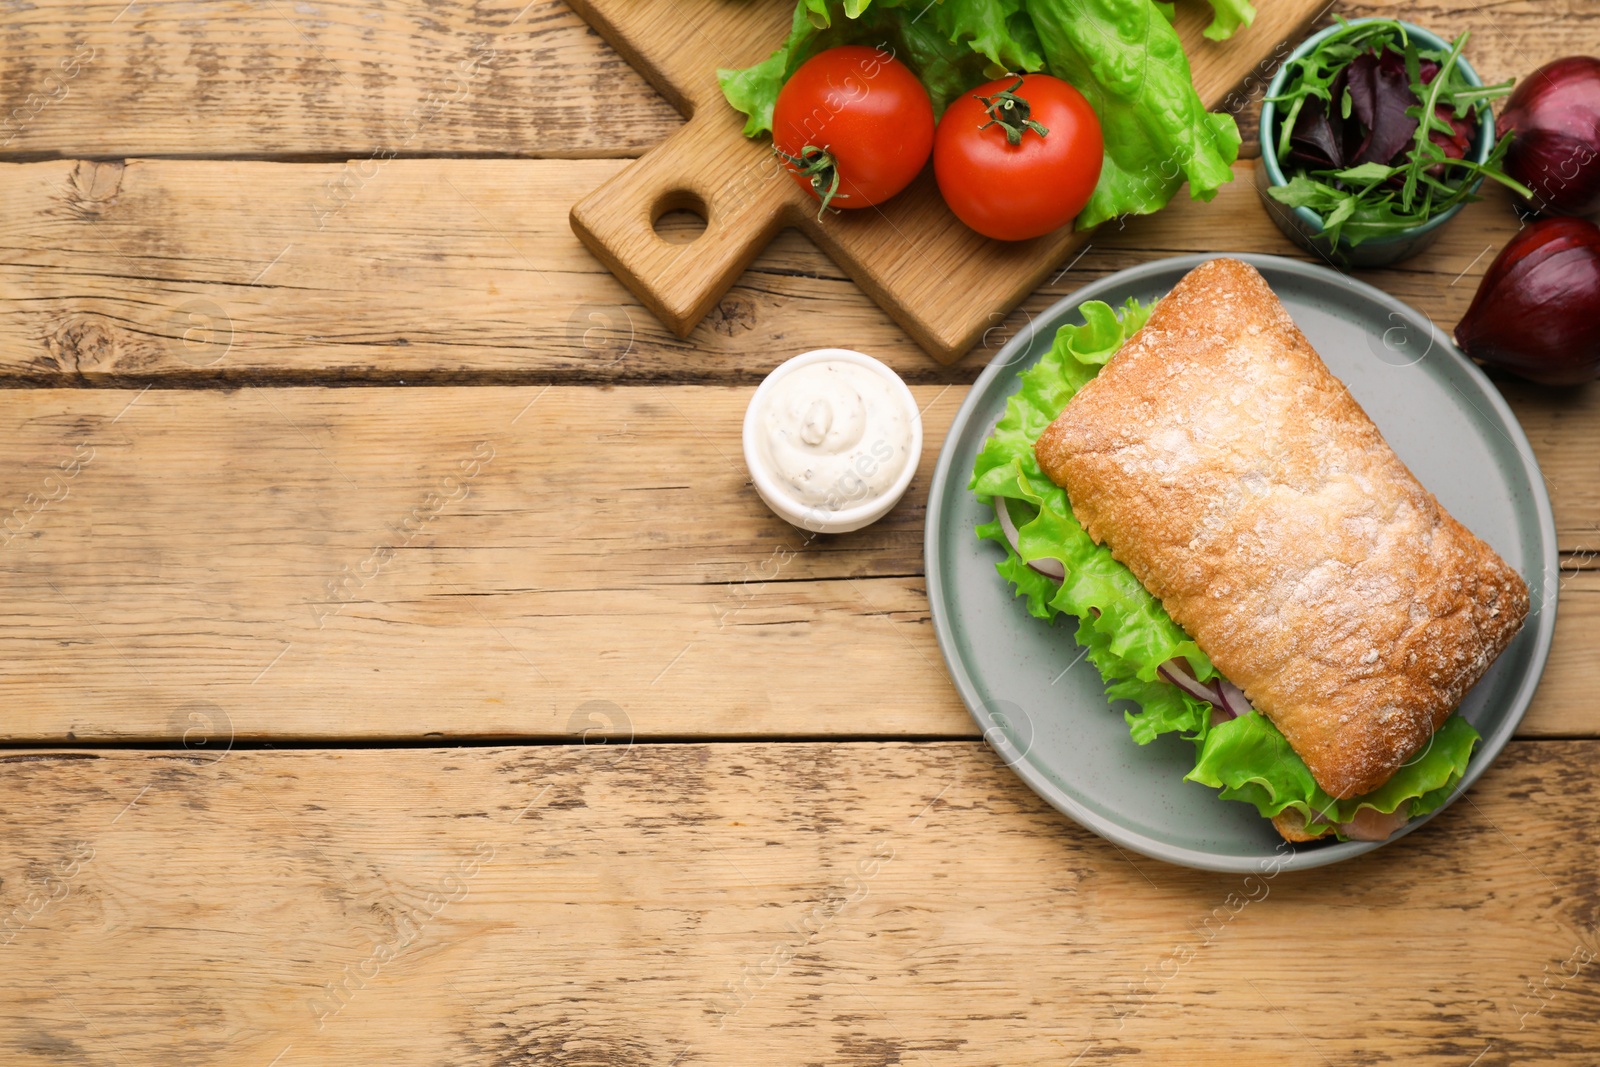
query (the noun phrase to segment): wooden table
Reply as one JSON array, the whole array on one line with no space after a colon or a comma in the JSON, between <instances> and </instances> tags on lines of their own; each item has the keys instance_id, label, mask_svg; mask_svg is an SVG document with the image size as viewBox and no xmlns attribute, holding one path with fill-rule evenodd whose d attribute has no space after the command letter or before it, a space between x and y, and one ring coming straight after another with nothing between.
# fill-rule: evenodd
<instances>
[{"instance_id":1,"label":"wooden table","mask_svg":"<svg viewBox=\"0 0 1600 1067\"><path fill-rule=\"evenodd\" d=\"M913 382L935 445L985 358L1033 313L1094 277L1189 250L1294 253L1255 201L1253 160L1210 206L1187 203L1110 230L954 368L938 368L802 238L782 236L686 342L673 338L583 251L567 227L568 206L681 121L596 37L554 0L355 4L237 0L204 5L42 0L0 12L0 153L0 405L5 752L0 753L0 1061L8 1065L1193 1064L1593 1065L1600 1057L1600 564L1600 386L1557 393L1502 382L1548 477L1565 561L1555 653L1518 738L1464 800L1401 845L1328 870L1247 879L1182 870L1122 852L1047 808L985 747L947 681L929 624L920 548L931 447L908 498L885 522L855 535L807 539L769 514L745 480L736 430L754 382L790 353L840 342L880 355ZM1341 3L1344 14L1401 13L1446 34L1472 29L1470 56L1490 80L1600 45L1596 0ZM1503 198L1468 208L1424 257L1364 276L1451 327L1514 221Z\"/></svg>"}]
</instances>

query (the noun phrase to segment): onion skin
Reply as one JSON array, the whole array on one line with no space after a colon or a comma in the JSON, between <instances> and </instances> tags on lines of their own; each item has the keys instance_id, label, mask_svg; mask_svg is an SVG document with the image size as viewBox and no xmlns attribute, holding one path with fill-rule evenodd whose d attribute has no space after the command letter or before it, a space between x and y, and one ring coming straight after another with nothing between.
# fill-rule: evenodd
<instances>
[{"instance_id":1,"label":"onion skin","mask_svg":"<svg viewBox=\"0 0 1600 1067\"><path fill-rule=\"evenodd\" d=\"M1497 124L1499 135L1516 132L1503 167L1508 175L1532 189L1535 195L1528 205L1538 212L1562 215L1588 215L1600 209L1600 58L1573 56L1553 61L1526 77L1509 98Z\"/></svg>"},{"instance_id":2,"label":"onion skin","mask_svg":"<svg viewBox=\"0 0 1600 1067\"><path fill-rule=\"evenodd\" d=\"M1456 342L1468 356L1544 385L1575 385L1600 376L1600 228L1583 219L1562 217L1536 220L1517 233L1491 264L1465 315L1454 331Z\"/></svg>"}]
</instances>

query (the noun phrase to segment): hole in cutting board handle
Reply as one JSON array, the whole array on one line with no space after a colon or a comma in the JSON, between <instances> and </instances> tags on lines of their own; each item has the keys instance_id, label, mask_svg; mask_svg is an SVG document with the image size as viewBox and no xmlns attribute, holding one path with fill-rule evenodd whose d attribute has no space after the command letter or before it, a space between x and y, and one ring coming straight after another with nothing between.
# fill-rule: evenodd
<instances>
[{"instance_id":1,"label":"hole in cutting board handle","mask_svg":"<svg viewBox=\"0 0 1600 1067\"><path fill-rule=\"evenodd\" d=\"M708 212L705 202L698 194L688 190L674 190L664 194L656 201L651 214L652 226L655 232L661 239L670 244L689 244L699 239L708 226Z\"/></svg>"}]
</instances>

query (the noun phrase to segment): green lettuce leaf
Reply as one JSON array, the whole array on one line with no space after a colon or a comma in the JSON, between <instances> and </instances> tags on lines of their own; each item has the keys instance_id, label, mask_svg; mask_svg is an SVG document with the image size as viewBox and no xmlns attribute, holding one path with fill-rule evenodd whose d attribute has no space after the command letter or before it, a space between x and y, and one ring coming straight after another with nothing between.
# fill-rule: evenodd
<instances>
[{"instance_id":1,"label":"green lettuce leaf","mask_svg":"<svg viewBox=\"0 0 1600 1067\"><path fill-rule=\"evenodd\" d=\"M1383 788L1365 796L1337 802L1318 787L1301 759L1267 718L1253 713L1213 726L1210 706L1159 677L1158 667L1182 656L1201 681L1218 677L1213 664L1129 570L1089 537L1073 515L1067 494L1040 471L1033 444L1070 400L1147 320L1152 307L1130 299L1120 310L1094 300L1080 306L1083 324L1060 327L1048 352L1018 377L1018 387L977 457L970 486L982 502L1009 509L1018 533L1018 550L1012 549L997 519L977 526L977 536L997 543L1005 553L996 569L1037 618L1053 621L1063 613L1077 616L1076 640L1102 676L1109 699L1130 701L1136 710L1124 713L1132 738L1143 745L1166 733L1177 733L1196 744L1197 763L1186 779L1220 789L1222 798L1253 803L1267 818L1292 808L1304 816L1310 833L1318 833L1350 820L1362 806L1387 814L1406 804L1412 817L1425 814L1444 803L1461 779L1479 734L1464 720L1452 715L1434 736L1428 749L1401 769ZM1060 584L1031 568L1028 561L1059 560L1066 574Z\"/></svg>"},{"instance_id":2,"label":"green lettuce leaf","mask_svg":"<svg viewBox=\"0 0 1600 1067\"><path fill-rule=\"evenodd\" d=\"M1232 115L1207 113L1193 86L1190 67L1175 29L1148 0L1029 0L1028 6L1051 73L1073 84L1086 96L1100 120L1106 147L1100 180L1076 227L1085 230L1117 216L1151 213L1166 205L1186 178L1193 198L1210 201L1220 186L1230 181L1241 139Z\"/></svg>"},{"instance_id":3,"label":"green lettuce leaf","mask_svg":"<svg viewBox=\"0 0 1600 1067\"><path fill-rule=\"evenodd\" d=\"M771 130L772 115L778 93L785 81L802 62L821 49L812 46L821 31L811 20L811 4L820 0L802 0L795 12L789 36L768 58L753 66L742 69L719 69L716 73L724 96L732 106L748 116L743 132L748 138Z\"/></svg>"},{"instance_id":4,"label":"green lettuce leaf","mask_svg":"<svg viewBox=\"0 0 1600 1067\"><path fill-rule=\"evenodd\" d=\"M1066 493L1039 470L1032 444L1071 398L1146 320L1150 309L1130 299L1119 314L1103 302L1089 301L1080 309L1085 323L1060 327L1049 350L1035 366L1019 375L1019 388L979 454L970 487L986 503L1005 501L1018 528L1019 556L1012 551L997 520L979 526L978 535L1005 545L1008 557L999 567L1037 618L1052 619L1063 613L1078 616L1080 642L1108 680L1157 683L1159 666L1181 656L1202 680L1217 676L1209 660L1130 571L1085 532L1072 513ZM1053 559L1063 564L1066 578L1060 584L1027 567L1028 560ZM1164 716L1187 723L1192 717L1169 707Z\"/></svg>"},{"instance_id":5,"label":"green lettuce leaf","mask_svg":"<svg viewBox=\"0 0 1600 1067\"><path fill-rule=\"evenodd\" d=\"M948 0L936 6L937 17L922 18L898 9L910 0L799 0L787 39L764 61L746 69L718 69L718 80L727 101L748 117L743 132L751 138L771 131L773 109L780 89L799 66L821 51L844 44L863 44L886 49L912 68L929 92L937 119L954 96L987 80L990 63L1028 62L1031 53L1033 70L1042 64L1030 25L1022 35L1004 36L1022 0Z\"/></svg>"},{"instance_id":6,"label":"green lettuce leaf","mask_svg":"<svg viewBox=\"0 0 1600 1067\"><path fill-rule=\"evenodd\" d=\"M877 15L894 8L911 8L897 19L895 28L903 32L915 24L934 29L947 44L964 44L973 52L987 59L991 67L990 79L1007 72L1040 70L1044 65L1036 32L1021 0L876 0ZM817 30L840 26L840 16L847 20L861 20L875 0L801 0L800 11Z\"/></svg>"},{"instance_id":7,"label":"green lettuce leaf","mask_svg":"<svg viewBox=\"0 0 1600 1067\"><path fill-rule=\"evenodd\" d=\"M780 88L801 64L822 50L850 42L888 48L917 74L928 90L938 117L954 97L1006 72L1046 70L1082 91L1100 118L1106 147L1100 182L1077 224L1083 230L1113 217L1159 211L1187 179L1194 197L1208 200L1230 179L1241 139L1232 116L1207 113L1193 87L1190 67L1171 21L1171 8L1151 0L799 0L787 39L767 59L747 69L717 71L725 98L748 118L743 131L751 137L771 131L772 113ZM1212 0L1216 15L1206 34L1219 40L1249 22L1255 12L1245 0Z\"/></svg>"},{"instance_id":8,"label":"green lettuce leaf","mask_svg":"<svg viewBox=\"0 0 1600 1067\"><path fill-rule=\"evenodd\" d=\"M1380 789L1360 797L1337 801L1317 786L1306 766L1275 727L1263 715L1249 714L1210 728L1195 766L1185 779L1221 789L1221 798L1253 803L1264 817L1272 817L1292 808L1302 815L1311 834L1321 833L1353 818L1360 808L1369 807L1387 815L1408 804L1411 817L1425 814L1442 804L1462 778L1469 756L1481 735L1459 715L1452 715L1434 734L1427 749L1404 766Z\"/></svg>"},{"instance_id":9,"label":"green lettuce leaf","mask_svg":"<svg viewBox=\"0 0 1600 1067\"><path fill-rule=\"evenodd\" d=\"M943 0L926 8L926 17L949 41L964 44L988 61L987 78L997 78L1008 72L1038 71L1045 66L1039 39L1022 0Z\"/></svg>"},{"instance_id":10,"label":"green lettuce leaf","mask_svg":"<svg viewBox=\"0 0 1600 1067\"><path fill-rule=\"evenodd\" d=\"M921 19L893 10L884 12L886 26L873 40L862 42L876 44L888 41L896 56L904 61L917 74L929 93L936 119L942 116L949 103L962 93L990 79L995 73L994 64L978 49L980 37L988 38L976 21L962 22L949 16ZM1005 7L1001 0L972 0L971 6ZM970 33L974 36L965 44L951 38L955 32Z\"/></svg>"},{"instance_id":11,"label":"green lettuce leaf","mask_svg":"<svg viewBox=\"0 0 1600 1067\"><path fill-rule=\"evenodd\" d=\"M1210 0L1214 15L1213 20L1203 32L1206 38L1216 41L1226 40L1240 28L1250 26L1256 14L1255 10L1247 0Z\"/></svg>"}]
</instances>

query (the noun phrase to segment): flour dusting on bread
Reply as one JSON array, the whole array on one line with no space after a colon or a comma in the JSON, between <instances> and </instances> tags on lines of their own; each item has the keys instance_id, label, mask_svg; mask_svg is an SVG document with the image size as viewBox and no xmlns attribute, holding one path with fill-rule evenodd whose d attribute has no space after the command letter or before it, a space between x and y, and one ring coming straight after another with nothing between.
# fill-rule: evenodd
<instances>
[{"instance_id":1,"label":"flour dusting on bread","mask_svg":"<svg viewBox=\"0 0 1600 1067\"><path fill-rule=\"evenodd\" d=\"M1075 397L1036 443L1042 470L1066 490L1078 520L1142 581L1215 663L1282 732L1324 790L1341 800L1373 791L1416 754L1514 636L1528 612L1527 586L1497 554L1445 511L1395 455L1370 419L1316 354L1258 272L1240 260L1216 259L1194 268L1156 307L1147 323Z\"/></svg>"}]
</instances>

